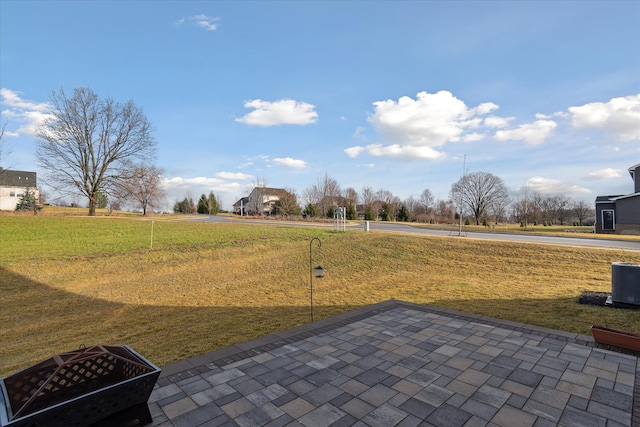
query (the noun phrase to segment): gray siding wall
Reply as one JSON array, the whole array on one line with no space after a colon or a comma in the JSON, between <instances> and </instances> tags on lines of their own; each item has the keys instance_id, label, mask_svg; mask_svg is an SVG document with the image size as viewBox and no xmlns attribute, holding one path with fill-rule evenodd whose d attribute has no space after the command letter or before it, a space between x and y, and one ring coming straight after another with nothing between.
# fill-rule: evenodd
<instances>
[{"instance_id":1,"label":"gray siding wall","mask_svg":"<svg viewBox=\"0 0 640 427\"><path fill-rule=\"evenodd\" d=\"M639 196L631 197L619 200L616 203L616 223L621 224L633 224L640 225L640 194Z\"/></svg>"}]
</instances>

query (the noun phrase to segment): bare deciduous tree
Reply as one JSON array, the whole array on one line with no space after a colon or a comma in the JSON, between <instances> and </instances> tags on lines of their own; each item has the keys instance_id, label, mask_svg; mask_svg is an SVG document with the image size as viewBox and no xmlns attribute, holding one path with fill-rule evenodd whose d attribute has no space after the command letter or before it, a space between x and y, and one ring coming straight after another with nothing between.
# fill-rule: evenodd
<instances>
[{"instance_id":1,"label":"bare deciduous tree","mask_svg":"<svg viewBox=\"0 0 640 427\"><path fill-rule=\"evenodd\" d=\"M596 214L591 204L588 203L583 200L572 203L572 208L578 220L578 224L582 226L585 219L592 217Z\"/></svg>"},{"instance_id":2,"label":"bare deciduous tree","mask_svg":"<svg viewBox=\"0 0 640 427\"><path fill-rule=\"evenodd\" d=\"M48 175L48 181L57 191L69 193L78 191L89 199L89 216L95 215L97 193L102 192L108 193L112 189L122 185L130 174L128 168L133 160L147 161L155 155L156 143L152 135L152 128L141 108L130 101L124 104L119 103L110 98L101 99L95 92L87 88L76 88L70 98L62 89L50 95L50 116L39 129L37 133L38 139L36 153L36 158Z\"/></svg>"},{"instance_id":3,"label":"bare deciduous tree","mask_svg":"<svg viewBox=\"0 0 640 427\"><path fill-rule=\"evenodd\" d=\"M489 207L489 212L493 215L495 224L499 224L500 220L506 217L507 207L511 204L511 199L506 193L497 196L492 202Z\"/></svg>"},{"instance_id":4,"label":"bare deciduous tree","mask_svg":"<svg viewBox=\"0 0 640 427\"><path fill-rule=\"evenodd\" d=\"M419 202L415 199L413 195L410 195L409 197L405 199L403 203L406 207L411 217L415 220L416 216L420 214L419 210Z\"/></svg>"},{"instance_id":5,"label":"bare deciduous tree","mask_svg":"<svg viewBox=\"0 0 640 427\"><path fill-rule=\"evenodd\" d=\"M328 209L336 204L340 200L341 194L340 186L335 179L330 177L326 172L322 179L319 179L317 183L306 189L304 193L307 203L315 204L318 207L320 216L322 217L326 216Z\"/></svg>"},{"instance_id":6,"label":"bare deciduous tree","mask_svg":"<svg viewBox=\"0 0 640 427\"><path fill-rule=\"evenodd\" d=\"M436 216L438 222L449 223L454 219L455 215L455 207L454 202L450 200L444 201L439 199L435 204L434 213Z\"/></svg>"},{"instance_id":7,"label":"bare deciduous tree","mask_svg":"<svg viewBox=\"0 0 640 427\"><path fill-rule=\"evenodd\" d=\"M125 193L135 201L137 206L141 208L143 212L143 216L146 216L148 208L158 207L166 194L161 187L162 181L162 170L155 166L135 165L132 169L130 174L124 184Z\"/></svg>"},{"instance_id":8,"label":"bare deciduous tree","mask_svg":"<svg viewBox=\"0 0 640 427\"><path fill-rule=\"evenodd\" d=\"M558 194L553 196L554 204L554 211L556 219L559 221L560 225L564 225L570 213L570 209L571 201L568 197L562 194Z\"/></svg>"},{"instance_id":9,"label":"bare deciduous tree","mask_svg":"<svg viewBox=\"0 0 640 427\"><path fill-rule=\"evenodd\" d=\"M366 206L371 206L371 205L375 200L375 193L371 186L365 185L364 185L361 192L361 196L362 204Z\"/></svg>"},{"instance_id":10,"label":"bare deciduous tree","mask_svg":"<svg viewBox=\"0 0 640 427\"><path fill-rule=\"evenodd\" d=\"M429 214L430 209L432 209L434 205L434 198L430 190L426 189L421 193L419 201L425 215Z\"/></svg>"},{"instance_id":11,"label":"bare deciduous tree","mask_svg":"<svg viewBox=\"0 0 640 427\"><path fill-rule=\"evenodd\" d=\"M358 194L357 192L354 188L350 187L343 191L343 197L345 201L351 204L356 205L358 201Z\"/></svg>"},{"instance_id":12,"label":"bare deciduous tree","mask_svg":"<svg viewBox=\"0 0 640 427\"><path fill-rule=\"evenodd\" d=\"M452 185L451 192L452 199L462 203L461 209L466 209L473 215L477 226L491 207L498 200L508 197L508 191L501 178L487 172L475 172L464 176L458 181Z\"/></svg>"}]
</instances>

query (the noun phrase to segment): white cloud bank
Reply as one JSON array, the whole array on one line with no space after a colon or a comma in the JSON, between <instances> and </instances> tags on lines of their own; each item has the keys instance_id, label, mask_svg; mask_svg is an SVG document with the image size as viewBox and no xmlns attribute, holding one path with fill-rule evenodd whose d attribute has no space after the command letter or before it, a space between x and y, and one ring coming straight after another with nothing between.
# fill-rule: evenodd
<instances>
[{"instance_id":1,"label":"white cloud bank","mask_svg":"<svg viewBox=\"0 0 640 427\"><path fill-rule=\"evenodd\" d=\"M235 119L235 121L249 125L266 127L280 125L304 125L316 123L318 116L314 105L289 99L284 99L272 102L256 99L246 102L244 108L252 108L255 110L242 117Z\"/></svg>"},{"instance_id":2,"label":"white cloud bank","mask_svg":"<svg viewBox=\"0 0 640 427\"><path fill-rule=\"evenodd\" d=\"M515 117L501 117L491 114L500 107L489 101L472 108L446 90L433 93L419 92L414 100L406 95L398 99L373 102L374 111L367 119L379 134L384 143L351 146L343 150L347 156L354 158L363 153L376 157L390 157L404 159L419 159L438 160L447 156L441 147L447 143L463 142L470 143L480 141L493 133L493 139L498 142L521 141L531 146L540 145L553 135L558 126L554 117L570 118L575 129L603 129L622 141L640 140L640 94L612 99L607 103L596 102L570 108L566 111L547 115L539 113L535 115L535 121L509 128ZM359 127L352 137L359 139L363 132Z\"/></svg>"},{"instance_id":3,"label":"white cloud bank","mask_svg":"<svg viewBox=\"0 0 640 427\"><path fill-rule=\"evenodd\" d=\"M215 174L215 178L217 178L227 180L249 180L253 179L253 176L248 174L243 173L227 172L219 172Z\"/></svg>"},{"instance_id":4,"label":"white cloud bank","mask_svg":"<svg viewBox=\"0 0 640 427\"><path fill-rule=\"evenodd\" d=\"M568 108L572 121L572 125L577 129L586 129L591 128L602 129L612 134L617 138L624 141L640 140L640 94L630 96L614 98L605 103L601 102L595 102L586 104L582 106L576 106Z\"/></svg>"},{"instance_id":5,"label":"white cloud bank","mask_svg":"<svg viewBox=\"0 0 640 427\"><path fill-rule=\"evenodd\" d=\"M550 136L557 127L557 123L551 120L538 120L532 123L520 125L518 128L509 130L501 130L496 132L494 137L497 141L502 142L513 140L521 140L530 145L536 145L540 144Z\"/></svg>"},{"instance_id":6,"label":"white cloud bank","mask_svg":"<svg viewBox=\"0 0 640 427\"><path fill-rule=\"evenodd\" d=\"M595 180L610 179L617 178L622 176L622 171L617 169L609 168L597 170L588 173L586 180Z\"/></svg>"},{"instance_id":7,"label":"white cloud bank","mask_svg":"<svg viewBox=\"0 0 640 427\"><path fill-rule=\"evenodd\" d=\"M301 169L306 168L307 164L305 161L301 160L297 160L290 157L285 157L287 158L274 158L273 161L276 164L280 166L289 167L287 168Z\"/></svg>"},{"instance_id":8,"label":"white cloud bank","mask_svg":"<svg viewBox=\"0 0 640 427\"><path fill-rule=\"evenodd\" d=\"M591 193L591 190L577 185L561 181L561 180L546 178L536 176L527 180L526 185L528 190L542 194L584 195Z\"/></svg>"},{"instance_id":9,"label":"white cloud bank","mask_svg":"<svg viewBox=\"0 0 640 427\"><path fill-rule=\"evenodd\" d=\"M415 100L405 95L396 101L390 100L374 102L374 113L367 119L389 145L375 144L345 148L344 152L350 157L355 157L364 152L372 156L383 156L407 159L415 158L437 160L445 157L445 153L437 149L448 142L468 142L481 140L485 138L481 132L484 128L504 126L509 120L491 116L488 123L483 125L483 120L480 116L486 115L499 108L496 104L490 102L481 104L473 108L467 107L464 102L455 97L449 91L440 91L434 94L423 92L418 93Z\"/></svg>"},{"instance_id":10,"label":"white cloud bank","mask_svg":"<svg viewBox=\"0 0 640 427\"><path fill-rule=\"evenodd\" d=\"M0 88L0 104L9 108L2 110L2 115L11 120L20 124L17 130L6 130L5 135L11 137L17 137L24 133L35 137L38 127L51 115L47 113L49 107L48 103L41 103L25 100L16 92L6 88Z\"/></svg>"}]
</instances>

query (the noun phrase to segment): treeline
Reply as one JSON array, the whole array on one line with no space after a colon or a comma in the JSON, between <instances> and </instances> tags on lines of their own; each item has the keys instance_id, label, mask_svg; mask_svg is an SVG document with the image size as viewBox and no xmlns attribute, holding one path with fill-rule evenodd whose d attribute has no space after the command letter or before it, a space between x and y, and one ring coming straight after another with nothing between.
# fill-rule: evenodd
<instances>
[{"instance_id":1,"label":"treeline","mask_svg":"<svg viewBox=\"0 0 640 427\"><path fill-rule=\"evenodd\" d=\"M334 218L338 207L344 208L345 219L349 220L394 221L448 224L457 223L462 215L466 223L471 223L488 225L509 222L525 224L564 225L570 224L581 225L592 225L594 220L594 208L586 201L575 201L562 194L546 195L535 192L531 193L527 191L515 197L511 196L500 178L487 172L477 172L466 175L452 185L448 200L435 199L430 189L425 189L418 197L410 196L403 200L384 189L375 190L366 184L358 191L351 187L342 189L336 180L327 174L305 190L299 196L295 189L287 188L275 203L265 206L263 214L279 217ZM257 208L254 213L260 213Z\"/></svg>"},{"instance_id":2,"label":"treeline","mask_svg":"<svg viewBox=\"0 0 640 427\"><path fill-rule=\"evenodd\" d=\"M219 213L221 204L220 205L219 197L216 197L212 191L208 195L202 194L197 204L196 204L191 196L187 196L181 201L175 203L173 210L175 213L196 214L194 213L203 214L208 214L215 215Z\"/></svg>"}]
</instances>

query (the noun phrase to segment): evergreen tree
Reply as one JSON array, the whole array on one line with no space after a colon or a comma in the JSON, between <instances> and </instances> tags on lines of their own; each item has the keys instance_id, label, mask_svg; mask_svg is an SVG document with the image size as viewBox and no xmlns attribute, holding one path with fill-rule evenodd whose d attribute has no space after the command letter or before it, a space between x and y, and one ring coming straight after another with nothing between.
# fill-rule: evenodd
<instances>
[{"instance_id":1,"label":"evergreen tree","mask_svg":"<svg viewBox=\"0 0 640 427\"><path fill-rule=\"evenodd\" d=\"M410 222L411 220L411 216L409 210L406 205L403 204L397 214L397 221L406 222Z\"/></svg>"},{"instance_id":2,"label":"evergreen tree","mask_svg":"<svg viewBox=\"0 0 640 427\"><path fill-rule=\"evenodd\" d=\"M365 206L365 210L364 219L368 221L372 221L376 219L375 213L370 205Z\"/></svg>"},{"instance_id":3,"label":"evergreen tree","mask_svg":"<svg viewBox=\"0 0 640 427\"><path fill-rule=\"evenodd\" d=\"M219 203L216 197L213 192L210 192L208 197L207 199L207 203L208 213L212 215L216 215L219 213L220 209Z\"/></svg>"},{"instance_id":4,"label":"evergreen tree","mask_svg":"<svg viewBox=\"0 0 640 427\"><path fill-rule=\"evenodd\" d=\"M381 207L380 216L382 221L392 221L393 217L391 208L390 204L385 202L386 203L383 203Z\"/></svg>"},{"instance_id":5,"label":"evergreen tree","mask_svg":"<svg viewBox=\"0 0 640 427\"><path fill-rule=\"evenodd\" d=\"M106 194L102 192L98 192L97 194L96 192L96 208L99 209L105 209L107 206L108 201L107 196Z\"/></svg>"},{"instance_id":6,"label":"evergreen tree","mask_svg":"<svg viewBox=\"0 0 640 427\"><path fill-rule=\"evenodd\" d=\"M208 200L205 194L202 194L198 202L197 208L197 212L200 214L209 214Z\"/></svg>"},{"instance_id":7,"label":"evergreen tree","mask_svg":"<svg viewBox=\"0 0 640 427\"><path fill-rule=\"evenodd\" d=\"M304 218L314 218L319 216L319 213L318 208L315 204L311 203L308 203L304 209L303 214Z\"/></svg>"},{"instance_id":8,"label":"evergreen tree","mask_svg":"<svg viewBox=\"0 0 640 427\"><path fill-rule=\"evenodd\" d=\"M17 211L33 211L34 215L42 209L39 205L35 197L35 193L28 188L26 192L18 197L19 199L15 209Z\"/></svg>"},{"instance_id":9,"label":"evergreen tree","mask_svg":"<svg viewBox=\"0 0 640 427\"><path fill-rule=\"evenodd\" d=\"M273 215L279 215L284 217L295 216L300 216L301 214L300 208L297 201L297 198L293 190L285 190L280 196L278 200L275 203L271 213Z\"/></svg>"},{"instance_id":10,"label":"evergreen tree","mask_svg":"<svg viewBox=\"0 0 640 427\"><path fill-rule=\"evenodd\" d=\"M335 214L335 207L333 206L331 206L327 208L327 212L326 214L327 218L333 219Z\"/></svg>"},{"instance_id":11,"label":"evergreen tree","mask_svg":"<svg viewBox=\"0 0 640 427\"><path fill-rule=\"evenodd\" d=\"M357 218L357 214L356 207L353 203L349 203L347 207L346 208L346 219L349 220L356 220Z\"/></svg>"},{"instance_id":12,"label":"evergreen tree","mask_svg":"<svg viewBox=\"0 0 640 427\"><path fill-rule=\"evenodd\" d=\"M174 212L177 213L184 213L188 214L195 213L196 211L196 207L193 201L194 200L189 197L184 197L183 201L177 202L174 206Z\"/></svg>"}]
</instances>

